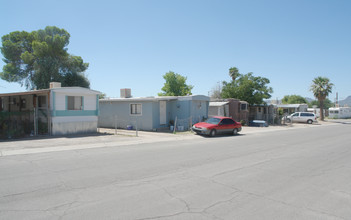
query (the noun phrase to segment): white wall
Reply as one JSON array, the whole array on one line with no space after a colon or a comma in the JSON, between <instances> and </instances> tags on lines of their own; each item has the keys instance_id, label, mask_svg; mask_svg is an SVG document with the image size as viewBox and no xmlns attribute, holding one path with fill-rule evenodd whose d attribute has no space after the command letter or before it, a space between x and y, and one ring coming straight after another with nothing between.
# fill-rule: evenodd
<instances>
[{"instance_id":1,"label":"white wall","mask_svg":"<svg viewBox=\"0 0 351 220\"><path fill-rule=\"evenodd\" d=\"M97 100L96 95L84 95L84 110L96 110L96 102Z\"/></svg>"},{"instance_id":2,"label":"white wall","mask_svg":"<svg viewBox=\"0 0 351 220\"><path fill-rule=\"evenodd\" d=\"M60 135L73 134L92 133L97 132L97 127L98 117L96 116L77 116L75 117L53 117L52 120L52 135Z\"/></svg>"},{"instance_id":3,"label":"white wall","mask_svg":"<svg viewBox=\"0 0 351 220\"><path fill-rule=\"evenodd\" d=\"M56 110L66 110L66 94L60 93L55 93L55 106Z\"/></svg>"}]
</instances>

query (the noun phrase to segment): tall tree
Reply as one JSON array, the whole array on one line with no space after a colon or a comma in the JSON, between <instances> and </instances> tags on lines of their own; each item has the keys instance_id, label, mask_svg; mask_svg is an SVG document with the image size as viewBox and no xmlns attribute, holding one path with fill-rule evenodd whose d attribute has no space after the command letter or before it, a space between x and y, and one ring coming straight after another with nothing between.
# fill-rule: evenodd
<instances>
[{"instance_id":1,"label":"tall tree","mask_svg":"<svg viewBox=\"0 0 351 220\"><path fill-rule=\"evenodd\" d=\"M70 34L66 30L51 26L47 26L44 30L32 31L34 32L18 31L12 32L2 37L2 47L0 48L3 55L5 64L3 70L0 74L0 78L9 82L17 82L29 89L43 89L48 88L51 81L61 82L63 86L76 86L89 87L90 84L84 73L88 67L89 63L84 63L82 57L70 55L67 51L67 47L69 43Z\"/></svg>"},{"instance_id":2,"label":"tall tree","mask_svg":"<svg viewBox=\"0 0 351 220\"><path fill-rule=\"evenodd\" d=\"M169 71L163 77L166 81L164 85L161 90L164 92L157 94L160 96L179 96L192 95L191 91L193 87L192 85L187 85L186 83L187 77L185 77L179 74Z\"/></svg>"},{"instance_id":3,"label":"tall tree","mask_svg":"<svg viewBox=\"0 0 351 220\"><path fill-rule=\"evenodd\" d=\"M325 109L329 109L329 108L334 106L334 104L330 99L326 98L323 102L324 106L322 107ZM309 108L313 108L311 107L316 106L319 108L320 108L320 102L317 100L312 100L312 101L308 103Z\"/></svg>"},{"instance_id":4,"label":"tall tree","mask_svg":"<svg viewBox=\"0 0 351 220\"><path fill-rule=\"evenodd\" d=\"M263 77L259 77L254 76L252 72L243 75L241 74L237 75L239 76L235 81L233 80L230 82L223 81L223 84L221 96L224 98L234 98L246 101L251 105L258 104L264 104L264 99L270 99L273 89L267 85L270 83L269 79Z\"/></svg>"},{"instance_id":5,"label":"tall tree","mask_svg":"<svg viewBox=\"0 0 351 220\"><path fill-rule=\"evenodd\" d=\"M236 67L231 67L229 70L229 74L233 81L234 81L240 76L239 69Z\"/></svg>"},{"instance_id":6,"label":"tall tree","mask_svg":"<svg viewBox=\"0 0 351 220\"><path fill-rule=\"evenodd\" d=\"M306 104L309 102L306 99L301 96L297 95L287 95L283 97L282 102L284 104Z\"/></svg>"},{"instance_id":7,"label":"tall tree","mask_svg":"<svg viewBox=\"0 0 351 220\"><path fill-rule=\"evenodd\" d=\"M313 83L310 88L310 91L312 91L314 95L318 100L320 104L320 110L321 120L324 121L324 110L323 112L324 101L328 95L332 92L332 87L334 86L330 81L328 78L319 76L312 81Z\"/></svg>"}]
</instances>

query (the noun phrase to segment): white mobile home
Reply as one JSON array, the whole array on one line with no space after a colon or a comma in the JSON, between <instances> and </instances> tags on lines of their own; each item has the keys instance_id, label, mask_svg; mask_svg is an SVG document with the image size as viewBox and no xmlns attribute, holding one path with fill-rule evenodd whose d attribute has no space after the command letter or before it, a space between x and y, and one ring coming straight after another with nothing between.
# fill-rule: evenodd
<instances>
[{"instance_id":1,"label":"white mobile home","mask_svg":"<svg viewBox=\"0 0 351 220\"><path fill-rule=\"evenodd\" d=\"M342 119L351 118L351 107L332 107L334 108L329 108L329 118L338 119Z\"/></svg>"},{"instance_id":2,"label":"white mobile home","mask_svg":"<svg viewBox=\"0 0 351 220\"><path fill-rule=\"evenodd\" d=\"M39 90L35 90L24 92L0 94L0 138L4 138L19 137L27 135L47 134L52 135L60 135L96 132L99 110L99 104L98 97L100 92L80 87L61 87L61 83L50 83L50 89Z\"/></svg>"}]
</instances>

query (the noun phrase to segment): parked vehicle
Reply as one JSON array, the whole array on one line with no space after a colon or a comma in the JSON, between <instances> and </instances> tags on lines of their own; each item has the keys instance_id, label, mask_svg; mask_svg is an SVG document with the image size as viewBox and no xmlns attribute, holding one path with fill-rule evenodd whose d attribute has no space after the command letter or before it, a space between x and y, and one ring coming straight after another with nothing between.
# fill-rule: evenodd
<instances>
[{"instance_id":1,"label":"parked vehicle","mask_svg":"<svg viewBox=\"0 0 351 220\"><path fill-rule=\"evenodd\" d=\"M310 124L312 124L313 122L317 122L317 118L315 114L314 113L306 112L296 112L287 117L286 121L289 123L292 122L302 122Z\"/></svg>"},{"instance_id":2,"label":"parked vehicle","mask_svg":"<svg viewBox=\"0 0 351 220\"><path fill-rule=\"evenodd\" d=\"M263 120L254 120L249 122L249 126L258 127L267 127L269 126L267 122Z\"/></svg>"},{"instance_id":3,"label":"parked vehicle","mask_svg":"<svg viewBox=\"0 0 351 220\"><path fill-rule=\"evenodd\" d=\"M214 136L217 134L230 133L234 135L236 135L242 130L242 126L241 123L235 121L231 118L227 117L216 117L218 116L207 119L205 122L196 123L192 128L192 129L195 133L205 135Z\"/></svg>"}]
</instances>

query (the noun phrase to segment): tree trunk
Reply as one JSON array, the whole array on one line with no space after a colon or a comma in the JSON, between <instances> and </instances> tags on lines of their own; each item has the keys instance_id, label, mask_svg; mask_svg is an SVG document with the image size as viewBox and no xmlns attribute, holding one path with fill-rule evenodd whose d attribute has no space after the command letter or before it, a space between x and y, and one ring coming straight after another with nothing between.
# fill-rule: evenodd
<instances>
[{"instance_id":1,"label":"tree trunk","mask_svg":"<svg viewBox=\"0 0 351 220\"><path fill-rule=\"evenodd\" d=\"M320 113L321 121L324 121L324 101L322 98L320 101Z\"/></svg>"}]
</instances>

